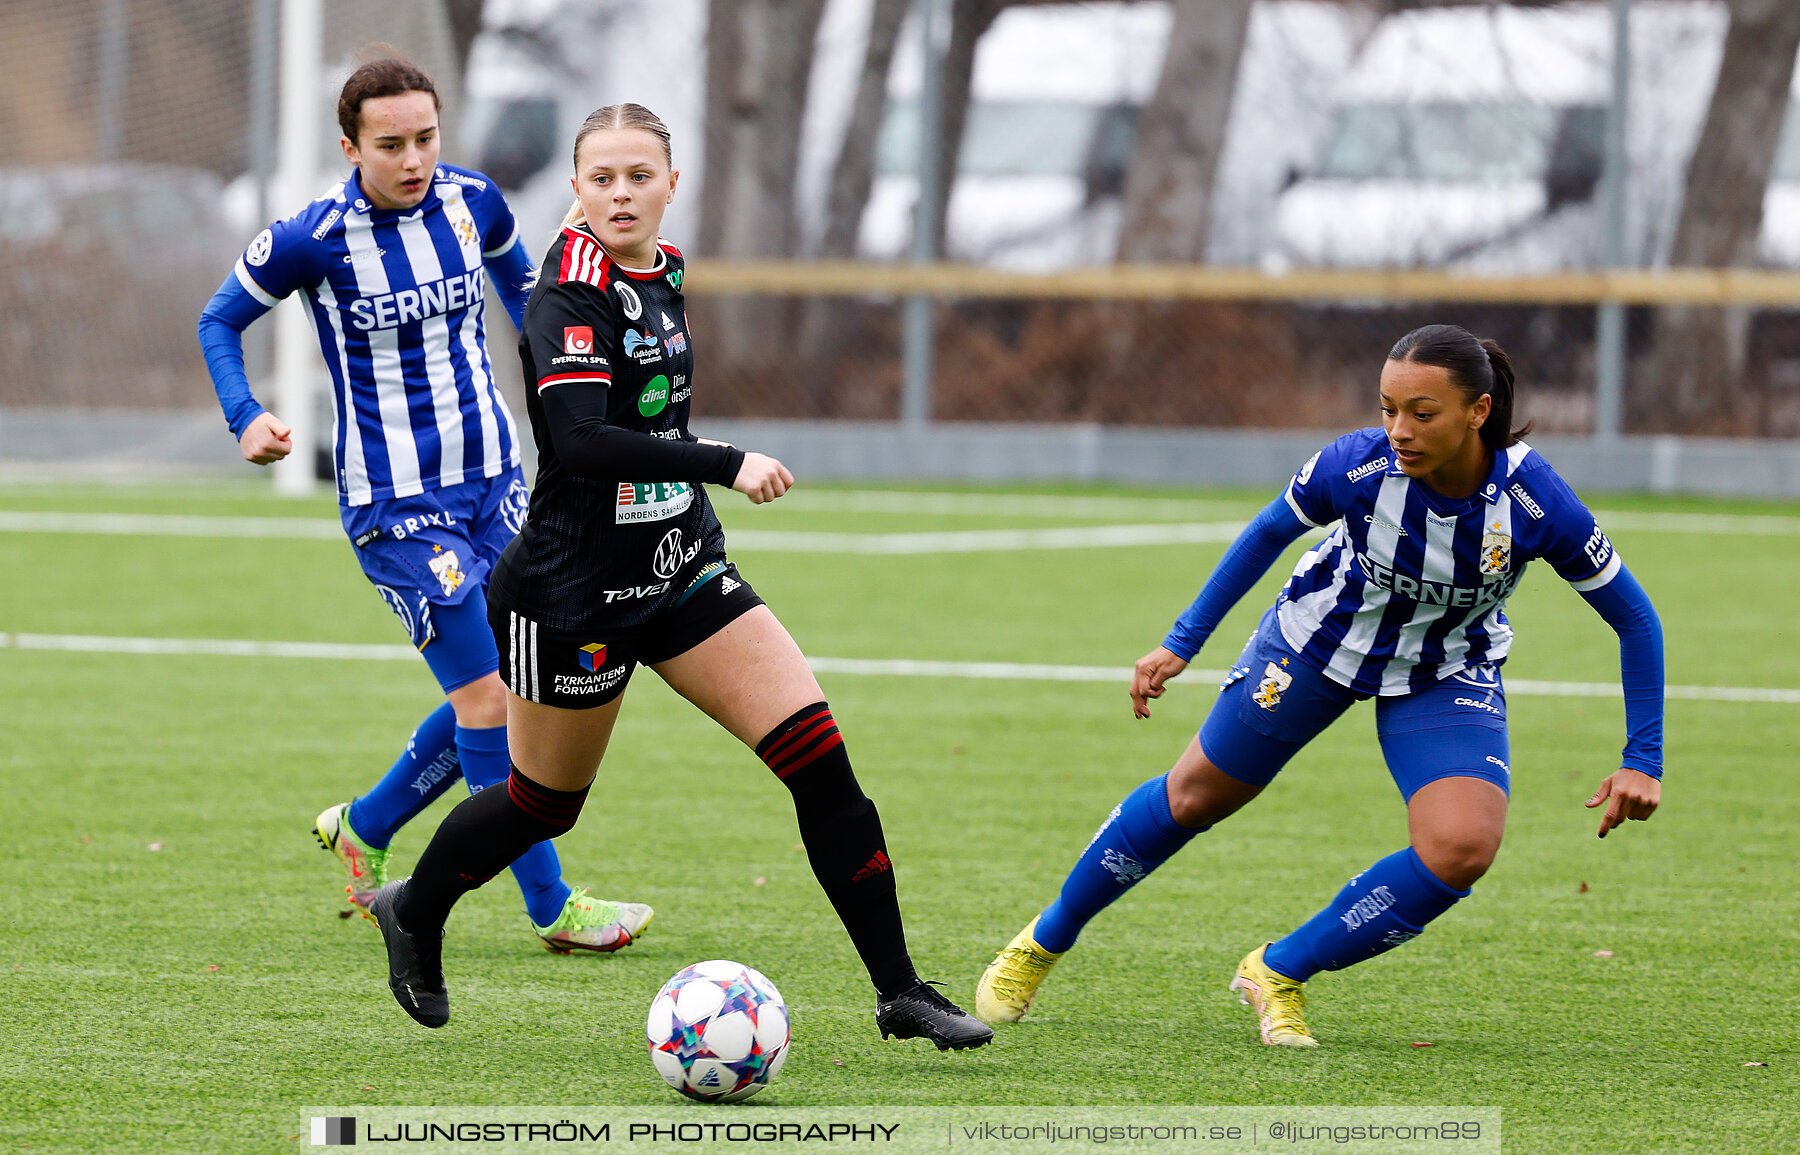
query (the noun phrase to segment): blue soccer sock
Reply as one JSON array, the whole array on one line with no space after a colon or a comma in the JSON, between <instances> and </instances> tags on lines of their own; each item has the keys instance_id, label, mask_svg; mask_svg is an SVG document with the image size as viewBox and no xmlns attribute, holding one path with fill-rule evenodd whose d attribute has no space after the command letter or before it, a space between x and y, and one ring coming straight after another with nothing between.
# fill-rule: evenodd
<instances>
[{"instance_id":1,"label":"blue soccer sock","mask_svg":"<svg viewBox=\"0 0 1800 1155\"><path fill-rule=\"evenodd\" d=\"M358 840L372 849L387 849L395 832L445 791L461 774L459 753L455 743L455 717L447 701L430 713L413 732L404 751L385 775L369 791L351 803L348 813L349 823Z\"/></svg>"},{"instance_id":2,"label":"blue soccer sock","mask_svg":"<svg viewBox=\"0 0 1800 1155\"><path fill-rule=\"evenodd\" d=\"M1169 806L1166 774L1147 780L1126 797L1114 810L1089 843L1065 881L1058 897L1040 914L1034 936L1038 944L1051 953L1061 953L1073 945L1082 929L1096 914L1174 854L1202 829L1186 829L1174 820Z\"/></svg>"},{"instance_id":3,"label":"blue soccer sock","mask_svg":"<svg viewBox=\"0 0 1800 1155\"><path fill-rule=\"evenodd\" d=\"M572 891L561 876L560 862L552 842L544 841L534 845L512 863L511 869L524 897L527 912L536 926L548 926L559 917ZM456 726L455 741L460 754L465 778L471 794L479 793L484 788L504 783L511 772L505 726L475 729Z\"/></svg>"},{"instance_id":4,"label":"blue soccer sock","mask_svg":"<svg viewBox=\"0 0 1800 1155\"><path fill-rule=\"evenodd\" d=\"M1471 892L1451 888L1431 872L1410 846L1382 859L1352 879L1324 909L1289 935L1267 948L1263 959L1272 970L1298 981L1305 982L1320 970L1340 970L1385 952L1421 934L1425 926Z\"/></svg>"}]
</instances>

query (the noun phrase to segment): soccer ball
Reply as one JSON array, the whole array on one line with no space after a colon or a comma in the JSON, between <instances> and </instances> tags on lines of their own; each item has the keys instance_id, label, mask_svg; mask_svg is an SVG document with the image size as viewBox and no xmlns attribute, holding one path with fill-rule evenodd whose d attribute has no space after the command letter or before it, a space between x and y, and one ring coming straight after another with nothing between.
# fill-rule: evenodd
<instances>
[{"instance_id":1,"label":"soccer ball","mask_svg":"<svg viewBox=\"0 0 1800 1155\"><path fill-rule=\"evenodd\" d=\"M782 995L761 972L735 962L711 959L682 969L663 986L651 1004L647 1020L648 1055L658 1074L677 1092L705 1103L746 1100L774 1080L787 1056L790 1039L788 1015Z\"/></svg>"}]
</instances>

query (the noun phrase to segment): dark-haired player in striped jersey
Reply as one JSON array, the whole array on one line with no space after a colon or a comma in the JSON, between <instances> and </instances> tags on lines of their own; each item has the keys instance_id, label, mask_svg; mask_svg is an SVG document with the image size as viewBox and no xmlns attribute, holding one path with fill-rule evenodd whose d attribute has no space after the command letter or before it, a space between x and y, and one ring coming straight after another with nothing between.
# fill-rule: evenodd
<instances>
[{"instance_id":1,"label":"dark-haired player in striped jersey","mask_svg":"<svg viewBox=\"0 0 1800 1155\"><path fill-rule=\"evenodd\" d=\"M993 1023L1022 1017L1045 976L1092 917L1197 835L1258 796L1297 751L1358 700L1376 697L1376 728L1387 765L1407 805L1410 845L1362 870L1312 920L1244 957L1229 987L1258 1012L1263 1043L1317 1046L1304 1018L1304 985L1316 972L1352 966L1408 941L1470 892L1501 845L1510 787L1506 700L1500 671L1513 637L1502 608L1530 559L1542 558L1598 611L1620 637L1627 735L1622 760L1586 803L1605 807L1600 837L1625 820L1647 820L1660 801L1663 672L1660 625L1653 607L1589 512L1556 472L1512 428L1514 371L1500 347L1451 325L1417 329L1394 345L1379 380L1383 427L1352 432L1319 451L1235 541L1163 643L1136 664L1131 694L1138 717L1204 645L1221 619L1291 543L1312 528L1331 527L1323 541L1307 552L1230 672L1210 716L1170 773L1147 780L1113 809L1051 903L1002 950L977 984L977 1014Z\"/></svg>"},{"instance_id":2,"label":"dark-haired player in striped jersey","mask_svg":"<svg viewBox=\"0 0 1800 1155\"><path fill-rule=\"evenodd\" d=\"M347 872L350 901L363 909L384 882L393 834L461 777L472 793L506 780L505 692L487 619L484 589L489 569L522 524L527 501L514 422L492 378L482 319L487 276L517 323L521 319L533 269L500 190L479 173L438 163L438 97L430 77L404 60L367 61L345 81L338 104L342 151L354 169L346 181L254 239L199 319L199 337L229 426L246 460L265 466L294 451L289 428L255 401L245 376L241 333L285 296L301 294L336 392L334 451L342 523L364 573L401 622L448 698L421 722L388 772L355 801L328 806L317 818L313 834ZM564 882L554 847L546 841L513 865L533 930L551 951L613 951L629 944L653 915L649 906L599 899Z\"/></svg>"},{"instance_id":3,"label":"dark-haired player in striped jersey","mask_svg":"<svg viewBox=\"0 0 1800 1155\"><path fill-rule=\"evenodd\" d=\"M442 1026L449 1013L439 947L451 906L530 846L573 827L603 757L633 670L642 663L756 752L792 795L809 861L869 972L877 993L877 1024L884 1037L929 1037L940 1049L980 1047L993 1032L918 979L909 957L880 818L858 783L830 709L798 646L726 557L724 535L703 486L729 486L759 503L783 496L794 479L774 458L695 438L687 430L694 366L682 291L683 259L656 231L677 184L666 126L641 105L600 108L584 122L574 145L576 203L547 255L527 309L520 343L540 464L526 525L501 559L491 583L490 617L507 685L512 768L507 788L474 796L446 818L411 877L383 888L371 906L387 940L391 989L404 1009L426 1027Z\"/></svg>"}]
</instances>

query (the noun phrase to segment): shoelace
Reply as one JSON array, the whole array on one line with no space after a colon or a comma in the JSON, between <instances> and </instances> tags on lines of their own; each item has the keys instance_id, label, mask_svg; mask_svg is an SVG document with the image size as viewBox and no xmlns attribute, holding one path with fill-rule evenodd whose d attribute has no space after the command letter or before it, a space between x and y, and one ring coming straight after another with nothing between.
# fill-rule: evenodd
<instances>
[{"instance_id":1,"label":"shoelace","mask_svg":"<svg viewBox=\"0 0 1800 1155\"><path fill-rule=\"evenodd\" d=\"M994 984L996 991L1006 997L1018 994L1028 985L1030 978L1046 969L1046 964L1041 963L1038 956L1028 947L1009 947L1002 950L1000 957L1000 964L996 971Z\"/></svg>"},{"instance_id":2,"label":"shoelace","mask_svg":"<svg viewBox=\"0 0 1800 1155\"><path fill-rule=\"evenodd\" d=\"M915 989L917 994L934 1007L952 1011L958 1014L966 1014L945 996L933 988L945 986L945 983L935 980L921 980Z\"/></svg>"}]
</instances>

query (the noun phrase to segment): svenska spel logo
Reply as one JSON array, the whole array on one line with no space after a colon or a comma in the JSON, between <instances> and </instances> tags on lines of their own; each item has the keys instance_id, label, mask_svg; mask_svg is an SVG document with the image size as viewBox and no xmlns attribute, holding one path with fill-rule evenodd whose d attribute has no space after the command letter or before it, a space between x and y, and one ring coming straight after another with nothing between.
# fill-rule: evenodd
<instances>
[{"instance_id":1,"label":"svenska spel logo","mask_svg":"<svg viewBox=\"0 0 1800 1155\"><path fill-rule=\"evenodd\" d=\"M354 1117L313 1117L311 1121L311 1144L315 1146L326 1145L356 1145L356 1121Z\"/></svg>"},{"instance_id":2,"label":"svenska spel logo","mask_svg":"<svg viewBox=\"0 0 1800 1155\"><path fill-rule=\"evenodd\" d=\"M592 327L583 326L581 327L564 327L565 355L584 355L591 354L594 348Z\"/></svg>"},{"instance_id":3,"label":"svenska spel logo","mask_svg":"<svg viewBox=\"0 0 1800 1155\"><path fill-rule=\"evenodd\" d=\"M577 659L582 668L590 672L597 672L604 666L606 658L606 643L591 643L581 648Z\"/></svg>"}]
</instances>

